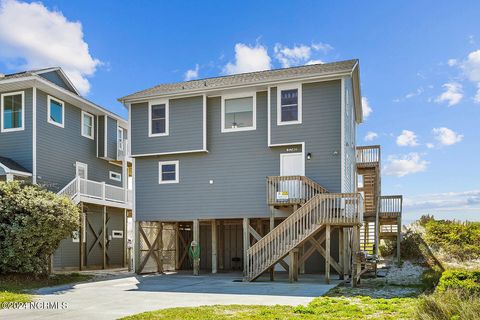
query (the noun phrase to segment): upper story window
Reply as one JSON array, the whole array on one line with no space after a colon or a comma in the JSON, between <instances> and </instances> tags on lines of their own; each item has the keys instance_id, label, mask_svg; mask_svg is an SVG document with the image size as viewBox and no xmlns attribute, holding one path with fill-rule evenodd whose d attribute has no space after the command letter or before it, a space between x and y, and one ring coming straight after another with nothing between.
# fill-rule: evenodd
<instances>
[{"instance_id":1,"label":"upper story window","mask_svg":"<svg viewBox=\"0 0 480 320\"><path fill-rule=\"evenodd\" d=\"M1 95L1 132L7 132L23 130L24 128L25 109L24 100L24 91L20 92L6 93Z\"/></svg>"},{"instance_id":2,"label":"upper story window","mask_svg":"<svg viewBox=\"0 0 480 320\"><path fill-rule=\"evenodd\" d=\"M167 136L169 133L169 106L168 99L164 101L151 101L149 104L149 137L162 136Z\"/></svg>"},{"instance_id":3,"label":"upper story window","mask_svg":"<svg viewBox=\"0 0 480 320\"><path fill-rule=\"evenodd\" d=\"M159 184L179 183L179 161L177 160L175 161L160 161L159 164Z\"/></svg>"},{"instance_id":4,"label":"upper story window","mask_svg":"<svg viewBox=\"0 0 480 320\"><path fill-rule=\"evenodd\" d=\"M302 123L302 97L301 84L297 84L299 85L279 86L277 90L277 125L299 124Z\"/></svg>"},{"instance_id":5,"label":"upper story window","mask_svg":"<svg viewBox=\"0 0 480 320\"><path fill-rule=\"evenodd\" d=\"M222 132L244 131L256 129L256 94L255 92L251 94L232 95L222 96Z\"/></svg>"},{"instance_id":6,"label":"upper story window","mask_svg":"<svg viewBox=\"0 0 480 320\"><path fill-rule=\"evenodd\" d=\"M123 151L124 149L124 132L122 128L121 127L117 127L117 145L118 149Z\"/></svg>"},{"instance_id":7,"label":"upper story window","mask_svg":"<svg viewBox=\"0 0 480 320\"><path fill-rule=\"evenodd\" d=\"M92 139L94 139L94 116L90 114L83 111L82 112L82 136Z\"/></svg>"},{"instance_id":8,"label":"upper story window","mask_svg":"<svg viewBox=\"0 0 480 320\"><path fill-rule=\"evenodd\" d=\"M47 100L48 112L48 119L47 117L48 122L55 125L63 128L64 126L64 102L61 101L50 96L49 95Z\"/></svg>"}]
</instances>

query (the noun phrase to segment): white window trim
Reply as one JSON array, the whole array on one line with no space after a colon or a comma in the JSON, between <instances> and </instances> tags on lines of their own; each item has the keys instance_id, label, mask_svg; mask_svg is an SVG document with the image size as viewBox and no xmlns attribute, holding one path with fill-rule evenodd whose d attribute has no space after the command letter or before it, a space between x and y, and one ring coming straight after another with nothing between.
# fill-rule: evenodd
<instances>
[{"instance_id":1,"label":"white window trim","mask_svg":"<svg viewBox=\"0 0 480 320\"><path fill-rule=\"evenodd\" d=\"M175 161L159 161L159 168L158 166L159 172L159 184L166 184L179 183L179 161L177 160L173 160ZM174 164L176 169L175 172L175 180L171 180L165 181L162 180L162 166L165 165L171 165Z\"/></svg>"},{"instance_id":2,"label":"white window trim","mask_svg":"<svg viewBox=\"0 0 480 320\"><path fill-rule=\"evenodd\" d=\"M221 106L221 132L223 133L256 130L256 104L257 106L256 99L256 91L252 92L247 92L232 94L222 95ZM241 98L248 98L253 97L253 114L252 125L251 127L231 128L225 128L225 100Z\"/></svg>"},{"instance_id":3,"label":"white window trim","mask_svg":"<svg viewBox=\"0 0 480 320\"><path fill-rule=\"evenodd\" d=\"M124 131L122 127L118 126L117 127L117 148L122 151L124 150L124 141L125 139L124 135ZM121 132L122 141L121 141L122 143L118 145L119 139L119 132Z\"/></svg>"},{"instance_id":4,"label":"white window trim","mask_svg":"<svg viewBox=\"0 0 480 320\"><path fill-rule=\"evenodd\" d=\"M64 128L65 122L65 106L63 101L49 95L47 97L47 110L48 108L47 115L47 119L48 123L50 123L59 127ZM53 100L59 103L62 107L62 123L58 123L50 119L51 105L50 103L52 99Z\"/></svg>"},{"instance_id":5,"label":"white window trim","mask_svg":"<svg viewBox=\"0 0 480 320\"><path fill-rule=\"evenodd\" d=\"M151 137L155 137L168 136L169 134L169 100L167 99L163 99L161 100L153 100L149 101L148 106L148 136ZM165 104L165 133L152 133L152 106L155 105L159 105L161 104Z\"/></svg>"},{"instance_id":6,"label":"white window trim","mask_svg":"<svg viewBox=\"0 0 480 320\"><path fill-rule=\"evenodd\" d=\"M109 179L112 180L120 182L122 181L122 174L114 171L109 171Z\"/></svg>"},{"instance_id":7,"label":"white window trim","mask_svg":"<svg viewBox=\"0 0 480 320\"><path fill-rule=\"evenodd\" d=\"M93 115L82 110L81 115L81 135L84 137L94 140L95 124L95 118ZM85 135L83 130L84 126L84 118L85 116L90 117L92 120L92 129L91 136L87 135Z\"/></svg>"},{"instance_id":8,"label":"white window trim","mask_svg":"<svg viewBox=\"0 0 480 320\"><path fill-rule=\"evenodd\" d=\"M20 131L24 130L25 126L25 95L24 91L17 91L19 92L14 92L1 94L0 101L0 114L1 124L0 128L2 133L5 132L11 132ZM21 95L22 97L22 126L18 128L13 128L5 129L4 126L4 97L8 96L12 96L13 95Z\"/></svg>"},{"instance_id":9,"label":"white window trim","mask_svg":"<svg viewBox=\"0 0 480 320\"><path fill-rule=\"evenodd\" d=\"M294 84L282 85L277 87L277 126L286 125L301 124L302 122L302 85L303 84L299 83L298 84ZM281 121L281 92L287 90L293 90L295 89L299 90L298 91L298 120L294 121Z\"/></svg>"}]
</instances>

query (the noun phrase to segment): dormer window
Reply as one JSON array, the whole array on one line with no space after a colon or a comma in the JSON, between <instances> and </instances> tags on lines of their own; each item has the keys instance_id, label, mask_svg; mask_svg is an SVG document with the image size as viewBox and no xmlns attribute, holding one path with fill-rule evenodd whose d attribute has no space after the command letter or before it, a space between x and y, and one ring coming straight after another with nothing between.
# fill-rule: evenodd
<instances>
[{"instance_id":1,"label":"dormer window","mask_svg":"<svg viewBox=\"0 0 480 320\"><path fill-rule=\"evenodd\" d=\"M60 127L64 128L64 102L50 96L48 96L47 103L48 112L48 116L47 121L50 123Z\"/></svg>"},{"instance_id":2,"label":"dormer window","mask_svg":"<svg viewBox=\"0 0 480 320\"><path fill-rule=\"evenodd\" d=\"M167 136L169 133L169 107L168 100L164 101L153 101L149 103L149 137L163 136Z\"/></svg>"},{"instance_id":3,"label":"dormer window","mask_svg":"<svg viewBox=\"0 0 480 320\"><path fill-rule=\"evenodd\" d=\"M291 86L279 86L277 89L277 125L281 125L298 124L302 123L302 97L301 84L297 85Z\"/></svg>"},{"instance_id":4,"label":"dormer window","mask_svg":"<svg viewBox=\"0 0 480 320\"><path fill-rule=\"evenodd\" d=\"M222 97L222 132L243 131L252 130L256 130L256 92L251 94L229 95Z\"/></svg>"}]
</instances>

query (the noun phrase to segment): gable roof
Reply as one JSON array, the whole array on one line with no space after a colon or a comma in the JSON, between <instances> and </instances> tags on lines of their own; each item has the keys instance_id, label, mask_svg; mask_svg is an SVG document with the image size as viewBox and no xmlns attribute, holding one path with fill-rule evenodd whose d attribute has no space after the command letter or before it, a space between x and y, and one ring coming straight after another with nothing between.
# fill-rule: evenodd
<instances>
[{"instance_id":1,"label":"gable roof","mask_svg":"<svg viewBox=\"0 0 480 320\"><path fill-rule=\"evenodd\" d=\"M260 84L277 81L294 80L309 77L334 75L353 72L358 63L358 59L354 59L344 61L295 67L254 72L194 80L176 83L162 84L117 99L121 102L123 102L162 95L174 94L205 90L247 85Z\"/></svg>"},{"instance_id":2,"label":"gable roof","mask_svg":"<svg viewBox=\"0 0 480 320\"><path fill-rule=\"evenodd\" d=\"M9 158L4 157L0 157L0 168L2 168L5 172L6 173L11 173L9 172L15 173L19 173L25 175L31 175L31 173L21 165Z\"/></svg>"}]
</instances>

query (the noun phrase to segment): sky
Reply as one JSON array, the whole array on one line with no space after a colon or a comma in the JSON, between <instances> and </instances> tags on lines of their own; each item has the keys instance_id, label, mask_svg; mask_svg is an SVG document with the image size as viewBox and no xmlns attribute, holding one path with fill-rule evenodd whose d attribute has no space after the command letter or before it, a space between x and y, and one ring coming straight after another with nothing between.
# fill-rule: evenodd
<instances>
[{"instance_id":1,"label":"sky","mask_svg":"<svg viewBox=\"0 0 480 320\"><path fill-rule=\"evenodd\" d=\"M274 1L89 1L57 1L27 2L0 0L0 72L9 73L34 68L62 66L84 97L126 117L127 112L116 98L162 83L314 63L322 63L356 58L360 60L361 82L365 120L358 128L358 144L380 144L382 148L382 194L404 194L404 220L409 221L426 213L442 218L480 220L480 128L480 1L422 1Z\"/></svg>"}]
</instances>

